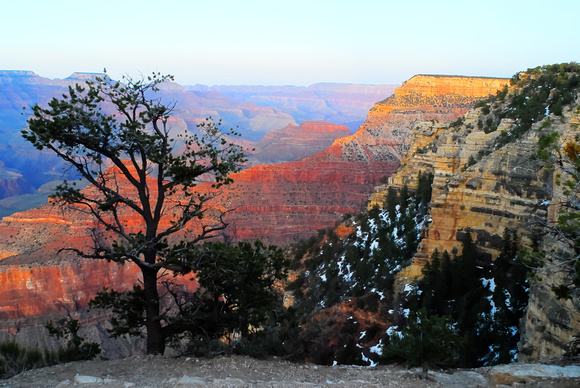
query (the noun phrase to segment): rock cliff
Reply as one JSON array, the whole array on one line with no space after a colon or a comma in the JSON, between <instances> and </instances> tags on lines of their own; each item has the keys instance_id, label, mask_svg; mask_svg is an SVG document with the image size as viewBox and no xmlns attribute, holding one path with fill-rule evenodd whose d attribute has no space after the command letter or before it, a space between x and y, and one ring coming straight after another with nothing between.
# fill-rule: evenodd
<instances>
[{"instance_id":1,"label":"rock cliff","mask_svg":"<svg viewBox=\"0 0 580 388\"><path fill-rule=\"evenodd\" d=\"M478 107L450 125L433 122L423 122L414 127L411 137L411 147L402 160L401 167L386 185L378 186L370 201L370 207L383 202L389 188L416 187L418 172L430 172L434 175L430 215L421 232L422 238L412 264L401 272L401 278L421 276L421 270L435 250L460 253L462 241L468 232L477 246L493 260L500 252L504 230L516 231L521 246L551 251L559 244L546 228L556 221L563 192L559 187L560 173L539 156L539 143L549 134L557 134L554 144L561 145L578 136L580 129L578 87L573 74L560 75L564 81L556 85L576 85L563 108L559 96L568 96L566 89L545 90L530 83L509 86L489 103ZM571 300L557 299L551 287L566 282L565 275L548 264L532 284L527 312L522 323L519 360L534 360L558 357L568 351L580 332L580 306L576 289ZM521 79L540 79L540 74L529 76L523 72ZM533 98L545 104L531 107ZM423 88L428 95L430 88Z\"/></svg>"},{"instance_id":2,"label":"rock cliff","mask_svg":"<svg viewBox=\"0 0 580 388\"><path fill-rule=\"evenodd\" d=\"M0 316L0 321L15 320L22 318L51 313L57 311L62 311L63 306L70 311L75 311L86 306L96 293L106 287L121 291L129 289L137 280L139 271L136 266L128 265L122 266L117 264L93 260L89 261L79 260L52 266L0 266L0 297L2 301Z\"/></svg>"},{"instance_id":3,"label":"rock cliff","mask_svg":"<svg viewBox=\"0 0 580 388\"><path fill-rule=\"evenodd\" d=\"M351 135L349 128L343 125L324 122L313 122L307 121L298 126L290 124L282 129L268 132L261 141L255 145L255 151L250 155L249 160L251 164L267 164L280 163L297 160L302 158L316 154L325 150L337 139Z\"/></svg>"},{"instance_id":4,"label":"rock cliff","mask_svg":"<svg viewBox=\"0 0 580 388\"><path fill-rule=\"evenodd\" d=\"M358 211L380 179L393 173L399 165L403 154L409 147L410 130L417 122L434 119L455 120L478 100L495 92L505 84L507 80L469 77L416 76L397 89L394 96L377 104L369 113L367 120L355 134L338 139L325 151L298 161L276 165L256 166L234 176L234 184L224 190L222 203L230 203L235 210L229 215L236 237L243 239L264 238L274 243L285 244L310 236L318 229L330 227L344 214ZM421 86L424 81L430 85L426 90ZM436 102L439 106L435 109L429 105ZM458 86L457 90L452 87L456 82Z\"/></svg>"}]
</instances>

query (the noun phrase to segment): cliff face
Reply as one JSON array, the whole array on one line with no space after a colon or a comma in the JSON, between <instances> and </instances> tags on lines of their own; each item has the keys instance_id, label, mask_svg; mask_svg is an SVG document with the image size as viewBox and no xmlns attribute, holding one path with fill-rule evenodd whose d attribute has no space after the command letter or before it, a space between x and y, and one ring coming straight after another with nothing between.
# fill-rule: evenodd
<instances>
[{"instance_id":1,"label":"cliff face","mask_svg":"<svg viewBox=\"0 0 580 388\"><path fill-rule=\"evenodd\" d=\"M87 306L96 293L106 287L121 291L129 290L137 280L139 271L136 266L128 265L123 266L105 261L90 260L66 263L56 266L0 266L0 297L2 301L2 307L0 311L0 320L4 321L45 314L61 310L63 305L71 312Z\"/></svg>"},{"instance_id":2,"label":"cliff face","mask_svg":"<svg viewBox=\"0 0 580 388\"><path fill-rule=\"evenodd\" d=\"M505 229L517 229L521 237L527 242L531 240L530 230L524 227L524 223L532 216L545 217L546 208L539 205L548 198L545 171L541 170L542 164L537 157L538 134L531 134L516 143L508 144L495 152L494 144L502 128L509 128L509 121L502 123L498 131L489 134L468 128L475 125L475 120L468 115L463 126L449 129L436 124L423 124L417 127L415 135L417 141L403 162L407 165L390 180L394 186L401 187L406 184L410 187L415 187L418 171L434 173L431 207L431 221L422 231L422 240L414 260L414 275L420 274L420 269L436 249L440 251L457 252L460 247L463 234L469 230L478 246L495 258L501 248L502 234ZM470 162L480 158L478 162L469 167ZM429 145L428 139L434 140Z\"/></svg>"},{"instance_id":3,"label":"cliff face","mask_svg":"<svg viewBox=\"0 0 580 388\"><path fill-rule=\"evenodd\" d=\"M244 171L234 177L234 184L224 190L222 203L230 203L236 210L229 215L236 237L243 239L262 238L277 244L286 244L311 235L318 229L332 226L341 215L358 211L374 187L382 177L391 175L399 165L402 155L409 145L410 128L425 119L443 118L447 120L454 120L475 104L478 99L493 93L504 84L506 80L463 77L417 76L398 89L393 97L377 104L369 113L367 120L355 134L338 139L325 151L295 162L266 166L257 166ZM427 92L418 87L423 82L429 82L430 86ZM436 110L429 107L432 101L440 101ZM459 86L456 91L453 87L456 81Z\"/></svg>"},{"instance_id":4,"label":"cliff face","mask_svg":"<svg viewBox=\"0 0 580 388\"><path fill-rule=\"evenodd\" d=\"M298 127L290 124L282 129L268 132L261 141L255 145L255 151L250 155L249 160L251 164L265 164L280 163L297 160L302 158L316 154L325 150L337 139L351 135L349 128L343 125L324 122L303 122Z\"/></svg>"},{"instance_id":5,"label":"cliff face","mask_svg":"<svg viewBox=\"0 0 580 388\"><path fill-rule=\"evenodd\" d=\"M480 249L493 259L500 254L504 230L516 231L521 246L531 247L539 240L543 241L541 247L549 252L559 245L553 237L546 232L545 225L554 224L563 192L556 182L561 179L559 173L538 156L540 138L551 133L557 133L556 144L561 145L578 136L580 127L579 99L570 103L560 114L548 114L548 107L544 118L531 121L530 127L514 140L506 143L507 136L520 130L523 121L520 117L509 118L509 110L503 100L487 106L470 111L461 120L449 125L437 123L420 123L413 129L410 149L402 159L401 168L390 178L388 184L377 187L369 205L381 204L389 188L416 187L418 172L434 174L429 222L424 225L421 234L422 238L412 264L401 272L401 277L421 277L421 269L435 251L460 252L462 239L469 233ZM549 359L563 355L580 331L580 307L576 290L571 301L557 299L551 287L567 280L549 264L532 283L528 308L522 324L518 359L525 360ZM510 87L507 99L527 100L518 87ZM559 94L546 92L546 97Z\"/></svg>"}]
</instances>

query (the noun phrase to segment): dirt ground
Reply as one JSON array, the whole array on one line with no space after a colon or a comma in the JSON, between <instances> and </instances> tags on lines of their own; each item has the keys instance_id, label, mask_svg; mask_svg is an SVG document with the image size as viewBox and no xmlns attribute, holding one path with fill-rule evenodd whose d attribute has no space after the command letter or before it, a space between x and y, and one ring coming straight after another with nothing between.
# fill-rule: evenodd
<instances>
[{"instance_id":1,"label":"dirt ground","mask_svg":"<svg viewBox=\"0 0 580 388\"><path fill-rule=\"evenodd\" d=\"M86 388L101 387L275 387L374 387L410 388L439 387L451 388L501 386L525 386L529 388L571 388L580 386L580 368L579 364L564 366L533 364L514 364L469 370L431 371L428 380L421 380L418 369L408 369L395 365L371 367L345 366L321 366L310 364L293 363L279 359L259 360L242 356L220 357L212 359L199 359L191 357L174 358L163 356L134 356L128 358L108 361L102 360L76 362L28 371L7 380L0 380L0 387L82 387Z\"/></svg>"},{"instance_id":2,"label":"dirt ground","mask_svg":"<svg viewBox=\"0 0 580 388\"><path fill-rule=\"evenodd\" d=\"M301 387L323 387L327 386L344 387L448 387L487 386L486 377L480 373L469 371L457 371L453 374L431 373L432 381L421 380L418 375L419 370L410 370L397 366L359 367L355 366L321 366L309 364L298 364L278 359L260 360L240 356L222 357L212 359L180 358L172 358L160 356L134 356L122 360L77 362L29 371L7 380L0 380L0 387L68 387L72 386L93 387Z\"/></svg>"}]
</instances>

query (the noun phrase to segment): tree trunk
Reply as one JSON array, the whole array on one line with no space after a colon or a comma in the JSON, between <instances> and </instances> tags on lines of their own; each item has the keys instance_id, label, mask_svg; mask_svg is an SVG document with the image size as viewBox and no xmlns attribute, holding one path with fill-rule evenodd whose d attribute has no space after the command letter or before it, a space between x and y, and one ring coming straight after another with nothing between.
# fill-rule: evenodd
<instances>
[{"instance_id":1,"label":"tree trunk","mask_svg":"<svg viewBox=\"0 0 580 388\"><path fill-rule=\"evenodd\" d=\"M424 361L423 360L422 367L422 378L426 380L428 380L429 379L428 374L429 366L428 362Z\"/></svg>"},{"instance_id":2,"label":"tree trunk","mask_svg":"<svg viewBox=\"0 0 580 388\"><path fill-rule=\"evenodd\" d=\"M160 313L160 304L159 295L157 287L157 270L151 271L153 270L142 269L144 289L146 300L146 321L147 343L147 354L163 354L165 349L165 338L162 330Z\"/></svg>"}]
</instances>

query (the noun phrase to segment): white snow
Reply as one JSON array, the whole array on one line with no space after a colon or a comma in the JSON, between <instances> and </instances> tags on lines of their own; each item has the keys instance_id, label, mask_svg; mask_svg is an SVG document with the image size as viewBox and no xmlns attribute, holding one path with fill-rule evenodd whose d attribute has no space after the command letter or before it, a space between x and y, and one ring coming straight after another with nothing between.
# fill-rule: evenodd
<instances>
[{"instance_id":1,"label":"white snow","mask_svg":"<svg viewBox=\"0 0 580 388\"><path fill-rule=\"evenodd\" d=\"M364 362L368 362L369 363L369 367L374 367L378 364L377 363L365 356L365 354L361 352L361 357Z\"/></svg>"},{"instance_id":2,"label":"white snow","mask_svg":"<svg viewBox=\"0 0 580 388\"><path fill-rule=\"evenodd\" d=\"M402 332L398 330L398 326L391 326L387 329L386 334L390 337L397 335L399 338L402 338Z\"/></svg>"},{"instance_id":3,"label":"white snow","mask_svg":"<svg viewBox=\"0 0 580 388\"><path fill-rule=\"evenodd\" d=\"M379 355L383 354L382 353L383 348L382 339L381 339L378 344L377 344L369 349L370 352Z\"/></svg>"}]
</instances>

